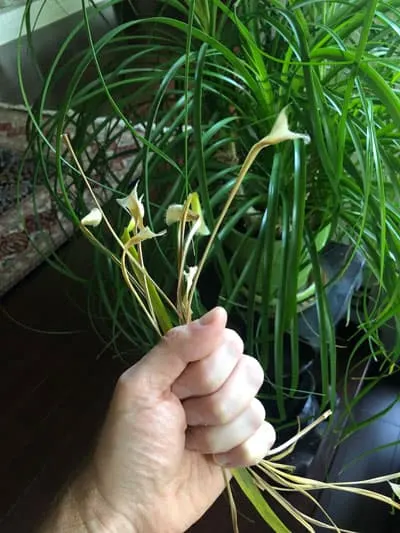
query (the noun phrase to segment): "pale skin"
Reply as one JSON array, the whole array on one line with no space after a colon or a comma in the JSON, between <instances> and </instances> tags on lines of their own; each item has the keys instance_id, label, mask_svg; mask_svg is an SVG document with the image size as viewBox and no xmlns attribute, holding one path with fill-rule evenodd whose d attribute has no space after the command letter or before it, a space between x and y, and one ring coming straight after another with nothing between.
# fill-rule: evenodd
<instances>
[{"instance_id":1,"label":"pale skin","mask_svg":"<svg viewBox=\"0 0 400 533\"><path fill-rule=\"evenodd\" d=\"M255 359L243 354L243 342L237 334L226 327L227 316L223 309L217 307L199 320L172 330L138 363L125 372L118 381L105 423L91 462L85 470L66 492L40 533L157 533L182 533L198 520L225 488L222 465L228 468L254 465L265 456L274 443L275 433L271 425L265 421L265 413L261 404L255 397L263 381L263 370Z\"/></svg>"}]
</instances>

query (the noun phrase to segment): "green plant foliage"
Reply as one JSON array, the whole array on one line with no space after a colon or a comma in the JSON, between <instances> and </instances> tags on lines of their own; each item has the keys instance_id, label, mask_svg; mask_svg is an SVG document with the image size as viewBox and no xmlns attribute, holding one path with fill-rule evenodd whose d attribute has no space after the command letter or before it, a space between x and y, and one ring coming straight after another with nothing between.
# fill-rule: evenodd
<instances>
[{"instance_id":1,"label":"green plant foliage","mask_svg":"<svg viewBox=\"0 0 400 533\"><path fill-rule=\"evenodd\" d=\"M85 174L111 199L105 209L121 236L129 221L114 200L130 193L134 179L140 174L139 193L144 195L146 222L154 233L165 229L165 213L171 204L183 204L189 193L198 192L207 226L212 230L232 188L243 161L254 143L268 134L279 112L287 106L291 130L310 134L311 144L285 143L262 153L251 167L222 224L206 263L217 301L230 312L236 326L246 324L246 350L260 359L275 390L275 397L284 420L284 399L297 391L301 356L298 349L297 317L300 293L311 287L311 302L318 306L320 343L319 356L323 401L335 406L336 356L335 333L327 305L318 256L321 232L350 244L365 257L370 280L359 306L361 331L386 370L394 370L400 347L398 335L394 351L387 352L379 340L379 328L392 320L399 326L400 284L399 135L400 113L399 84L400 0L368 0L319 2L264 0L240 2L165 0L159 15L149 20L131 18L95 40L92 33L93 20L116 1L82 12L82 19L57 52L44 82L40 98L33 104L28 133L38 163L37 174L47 187L59 209L78 225L90 207L84 196L85 184L63 145L61 135L73 126L72 145L79 159L85 158ZM90 280L92 313L106 315L110 336L121 351L134 344L142 354L157 338L122 280L120 267L100 250L94 261L95 277ZM177 232L169 231L166 236L142 244L149 274L168 295L174 296L178 282L176 259ZM118 133L117 122L137 140L138 151L126 176L117 184L111 165L117 155L110 150ZM283 339L287 332L291 337L291 385L284 390ZM52 93L62 88L63 102L52 119L41 119ZM206 241L196 237L187 257L189 264L197 265ZM87 32L88 46L72 58L69 49L79 32ZM97 239L115 253L118 247L102 225L94 230ZM192 304L195 316L203 311L206 299L201 283ZM33 22L29 18L31 2L27 2L25 23L34 54ZM236 251L229 244L236 231L244 237ZM299 286L300 272L311 269L307 287ZM277 241L280 249L279 269L273 259ZM164 16L164 7L175 8L176 16ZM24 95L25 79L20 67L20 82ZM372 301L368 295L371 288L379 287ZM100 145L96 140L100 129L105 134ZM98 144L96 152L89 154L88 145Z\"/></svg>"}]
</instances>

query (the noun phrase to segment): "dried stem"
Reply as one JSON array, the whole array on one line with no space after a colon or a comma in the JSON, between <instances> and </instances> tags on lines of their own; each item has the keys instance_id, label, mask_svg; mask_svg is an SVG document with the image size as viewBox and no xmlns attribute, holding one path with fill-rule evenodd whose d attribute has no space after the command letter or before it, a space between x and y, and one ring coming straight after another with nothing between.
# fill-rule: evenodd
<instances>
[{"instance_id":1,"label":"dried stem","mask_svg":"<svg viewBox=\"0 0 400 533\"><path fill-rule=\"evenodd\" d=\"M64 134L62 137L92 197L96 205L100 211L109 230L124 253L125 249L125 246L114 230L103 209L79 161L73 148L68 134ZM137 261L129 254L130 260L135 262L135 265L140 271L143 276L145 286L148 287L148 281L152 282L156 290L159 294L175 313L177 313L177 308L168 297L165 293L151 277L145 268L142 255L141 263ZM116 257L105 247L101 244L87 228L81 225L82 231L102 250L107 252L117 264L121 267L122 263L118 261ZM130 274L127 270L125 265L125 275ZM131 288L132 284L130 280L129 281L128 287ZM141 248L139 253L141 255ZM157 319L153 317L155 321ZM150 303L150 298L148 300Z\"/></svg>"},{"instance_id":2,"label":"dried stem","mask_svg":"<svg viewBox=\"0 0 400 533\"><path fill-rule=\"evenodd\" d=\"M233 531L233 533L240 533L238 523L238 516L236 504L233 496L229 478L226 469L221 468L224 479L229 501L230 507L231 516Z\"/></svg>"},{"instance_id":3,"label":"dried stem","mask_svg":"<svg viewBox=\"0 0 400 533\"><path fill-rule=\"evenodd\" d=\"M143 280L144 290L145 296L150 314L154 322L157 326L157 332L160 332L156 315L153 306L149 290L148 283L148 277L143 275ZM142 243L139 241L137 245L138 253L139 263L143 270L147 272L146 267L145 269L142 246Z\"/></svg>"},{"instance_id":4,"label":"dried stem","mask_svg":"<svg viewBox=\"0 0 400 533\"><path fill-rule=\"evenodd\" d=\"M177 304L178 312L181 322L185 323L189 321L185 315L183 307L183 292L182 288L184 277L184 271L188 247L186 243L189 239L190 234L185 242L185 229L187 222L188 215L191 203L191 195L189 195L185 202L183 211L178 228L178 271L177 294Z\"/></svg>"},{"instance_id":5,"label":"dried stem","mask_svg":"<svg viewBox=\"0 0 400 533\"><path fill-rule=\"evenodd\" d=\"M132 293L135 297L151 324L160 336L162 336L160 329L159 329L157 321L153 319L151 314L144 303L141 297L130 280L128 275L128 271L126 265L126 259L128 254L131 255L127 246L123 251L122 256L122 264L121 269L124 279Z\"/></svg>"},{"instance_id":6,"label":"dried stem","mask_svg":"<svg viewBox=\"0 0 400 533\"><path fill-rule=\"evenodd\" d=\"M300 431L290 439L286 442L279 446L270 450L267 455L267 458L281 453L294 444L301 438L313 429L318 425L324 421L330 416L332 415L332 410L328 410L302 430Z\"/></svg>"},{"instance_id":7,"label":"dried stem","mask_svg":"<svg viewBox=\"0 0 400 533\"><path fill-rule=\"evenodd\" d=\"M203 254L199 263L198 269L196 274L189 294L188 303L191 306L194 295L199 278L208 256L215 241L219 230L228 211L234 199L238 192L245 177L259 153L265 148L272 145L267 135L267 137L254 144L247 155L234 185L232 189L217 221L214 227Z\"/></svg>"},{"instance_id":8,"label":"dried stem","mask_svg":"<svg viewBox=\"0 0 400 533\"><path fill-rule=\"evenodd\" d=\"M109 230L115 239L122 249L124 249L124 245L114 230L110 222L106 216L98 199L78 159L73 148L68 134L63 134L62 137L81 175L84 180L87 187L96 205L100 211Z\"/></svg>"}]
</instances>

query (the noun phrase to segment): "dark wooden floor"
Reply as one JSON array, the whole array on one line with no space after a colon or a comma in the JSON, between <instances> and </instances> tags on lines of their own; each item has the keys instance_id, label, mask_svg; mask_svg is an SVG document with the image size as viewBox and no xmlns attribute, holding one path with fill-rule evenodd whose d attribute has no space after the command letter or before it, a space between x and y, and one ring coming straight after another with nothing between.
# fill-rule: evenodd
<instances>
[{"instance_id":1,"label":"dark wooden floor","mask_svg":"<svg viewBox=\"0 0 400 533\"><path fill-rule=\"evenodd\" d=\"M72 287L48 266L37 270L3 299L0 317L0 376L0 403L2 427L2 436L0 444L0 532L5 533L20 533L34 531L35 525L61 486L89 451L107 405L116 378L120 371L119 364L108 357L97 358L101 346L91 331L87 320L72 302L68 292Z\"/></svg>"},{"instance_id":2,"label":"dark wooden floor","mask_svg":"<svg viewBox=\"0 0 400 533\"><path fill-rule=\"evenodd\" d=\"M47 266L37 270L3 299L0 314L0 415L2 426L0 446L0 533L32 533L59 490L90 452L106 410L116 379L123 369L123 364L108 351L99 356L103 348L93 332L84 313L79 307L83 305L82 294L75 285ZM348 440L337 452L330 476L354 479L400 469L400 450L395 447L385 448L351 465L353 459L369 449L400 438L400 407L397 403L383 418ZM381 506L347 497L325 495L323 502L342 527L350 528L359 533L400 532L400 523ZM217 532L227 533L232 531L227 501L224 494L202 520L190 529L191 533ZM392 383L381 387L370 401L365 401L356 416L367 417L380 406L389 405L398 393L400 387ZM269 531L251 508L239 497L241 533ZM85 268L85 253L76 254L76 245L66 247L65 253L73 263L78 255ZM350 467L341 472L345 464Z\"/></svg>"}]
</instances>

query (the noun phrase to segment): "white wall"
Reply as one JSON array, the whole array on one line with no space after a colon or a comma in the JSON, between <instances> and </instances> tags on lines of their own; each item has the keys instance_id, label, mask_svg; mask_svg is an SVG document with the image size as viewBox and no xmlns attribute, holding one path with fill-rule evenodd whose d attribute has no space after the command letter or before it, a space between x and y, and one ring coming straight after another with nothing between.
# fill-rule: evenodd
<instances>
[{"instance_id":1,"label":"white wall","mask_svg":"<svg viewBox=\"0 0 400 533\"><path fill-rule=\"evenodd\" d=\"M13 7L24 4L27 1L25 0L0 0L0 10L3 9L10 7Z\"/></svg>"},{"instance_id":2,"label":"white wall","mask_svg":"<svg viewBox=\"0 0 400 533\"><path fill-rule=\"evenodd\" d=\"M26 38L22 38L23 73L30 100L34 99L39 93L43 75L44 77L59 46L82 16L81 11L81 0L48 0L42 10L42 0L36 0L32 7L32 19L35 23L34 44L40 71L29 56ZM0 102L15 104L22 103L17 74L17 42L25 6L20 0L13 0L14 6L4 8L5 0L0 0ZM107 21L99 17L93 28L94 36L98 37L116 23L114 11L110 8L105 13ZM76 51L86 42L85 36L83 35L74 41ZM52 105L57 105L57 95L53 95ZM98 3L104 0L94 0Z\"/></svg>"},{"instance_id":3,"label":"white wall","mask_svg":"<svg viewBox=\"0 0 400 533\"><path fill-rule=\"evenodd\" d=\"M47 0L44 4L42 0L35 0L32 5L31 10L31 15L32 21L35 21L35 28L38 29L45 27L53 23L66 18L73 14L80 12L82 8L82 4L81 0ZM18 38L19 33L25 7L26 0L11 0L11 7L0 9L0 46L5 44ZM99 4L103 0L94 0L94 3ZM27 32L23 31L23 35Z\"/></svg>"}]
</instances>

